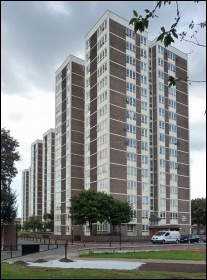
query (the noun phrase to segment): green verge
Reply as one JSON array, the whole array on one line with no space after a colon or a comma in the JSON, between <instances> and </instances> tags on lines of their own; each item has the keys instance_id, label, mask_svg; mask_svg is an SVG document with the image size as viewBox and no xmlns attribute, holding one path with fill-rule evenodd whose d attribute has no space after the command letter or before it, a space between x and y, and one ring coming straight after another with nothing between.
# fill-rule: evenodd
<instances>
[{"instance_id":1,"label":"green verge","mask_svg":"<svg viewBox=\"0 0 207 280\"><path fill-rule=\"evenodd\" d=\"M206 273L183 273L155 271L150 271L128 270L113 270L91 269L70 269L50 268L30 267L19 265L5 263L1 263L1 279L206 279Z\"/></svg>"},{"instance_id":2,"label":"green verge","mask_svg":"<svg viewBox=\"0 0 207 280\"><path fill-rule=\"evenodd\" d=\"M115 258L136 259L151 259L172 260L186 260L205 261L206 259L206 250L188 251L180 250L172 250L170 251L157 251L129 252L118 252L120 253L114 252L107 252L97 253L89 252L88 254L84 253L79 255L80 259L81 257L88 258Z\"/></svg>"}]
</instances>

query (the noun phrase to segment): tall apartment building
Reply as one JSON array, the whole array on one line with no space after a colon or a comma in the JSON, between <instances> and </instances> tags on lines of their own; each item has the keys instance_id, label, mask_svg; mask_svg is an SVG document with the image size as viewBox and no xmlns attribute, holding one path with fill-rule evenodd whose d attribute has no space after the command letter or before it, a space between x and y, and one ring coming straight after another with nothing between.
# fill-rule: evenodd
<instances>
[{"instance_id":1,"label":"tall apartment building","mask_svg":"<svg viewBox=\"0 0 207 280\"><path fill-rule=\"evenodd\" d=\"M84 188L105 192L120 200L129 202L133 205L134 213L134 218L123 230L123 234L135 236L152 234L153 230L168 228L189 232L191 220L190 213L189 146L188 95L188 84L182 80L174 87L168 88L168 76L181 77L187 77L187 55L170 45L167 50L160 42L148 40L147 33L135 34L132 27L128 25L127 21L108 10L88 33L85 38L85 140L85 169ZM109 227L98 223L97 232L109 231Z\"/></svg>"},{"instance_id":2,"label":"tall apartment building","mask_svg":"<svg viewBox=\"0 0 207 280\"><path fill-rule=\"evenodd\" d=\"M70 199L72 195L84 188L84 61L74 56L70 55L56 72L56 90L55 113L55 177L54 200L54 234L71 234L71 226L68 214L69 216Z\"/></svg>"},{"instance_id":3,"label":"tall apartment building","mask_svg":"<svg viewBox=\"0 0 207 280\"><path fill-rule=\"evenodd\" d=\"M26 169L22 171L22 207L21 224L23 225L24 222L28 220L29 216L29 169Z\"/></svg>"},{"instance_id":4,"label":"tall apartment building","mask_svg":"<svg viewBox=\"0 0 207 280\"><path fill-rule=\"evenodd\" d=\"M42 181L42 176L43 164L42 160L43 150L43 140L38 139L32 143L31 146L31 164L30 168L29 197L29 217L32 216L38 216L41 220L42 218L42 186L43 188Z\"/></svg>"},{"instance_id":5,"label":"tall apartment building","mask_svg":"<svg viewBox=\"0 0 207 280\"><path fill-rule=\"evenodd\" d=\"M55 150L55 130L51 128L43 134L43 166L42 179L43 185L42 192L42 212L43 216L46 213L50 213L51 211L52 204L54 204L54 170Z\"/></svg>"},{"instance_id":6,"label":"tall apartment building","mask_svg":"<svg viewBox=\"0 0 207 280\"><path fill-rule=\"evenodd\" d=\"M72 195L83 188L106 192L115 198L132 204L134 212L133 220L122 230L123 234L130 236L150 235L157 229L176 229L182 232L190 232L190 203L189 148L188 93L188 84L182 80L173 87L168 88L168 76L187 77L187 55L179 50L171 46L166 49L163 44L155 40L149 41L147 32L135 34L127 21L108 10L93 27L85 37L85 62L71 55L56 72L56 87L55 162L55 186L54 193L55 209L55 234L71 234L71 226L68 214L69 201ZM97 224L96 228L98 233L111 231L109 225ZM87 226L83 231L76 232L76 234L89 234Z\"/></svg>"}]
</instances>

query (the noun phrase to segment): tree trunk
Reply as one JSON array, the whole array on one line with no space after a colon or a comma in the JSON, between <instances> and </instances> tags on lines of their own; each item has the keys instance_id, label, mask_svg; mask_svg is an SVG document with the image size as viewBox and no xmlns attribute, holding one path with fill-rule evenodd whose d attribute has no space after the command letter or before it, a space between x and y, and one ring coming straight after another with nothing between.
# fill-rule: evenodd
<instances>
[{"instance_id":1,"label":"tree trunk","mask_svg":"<svg viewBox=\"0 0 207 280\"><path fill-rule=\"evenodd\" d=\"M1 239L1 246L2 244L1 249L3 252L4 248L4 225L2 225L2 231L1 236L2 234Z\"/></svg>"}]
</instances>

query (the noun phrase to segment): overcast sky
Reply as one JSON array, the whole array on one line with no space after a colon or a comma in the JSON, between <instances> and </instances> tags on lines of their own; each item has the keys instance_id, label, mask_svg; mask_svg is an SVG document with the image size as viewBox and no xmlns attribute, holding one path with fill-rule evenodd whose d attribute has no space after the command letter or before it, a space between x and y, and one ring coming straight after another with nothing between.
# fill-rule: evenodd
<instances>
[{"instance_id":1,"label":"overcast sky","mask_svg":"<svg viewBox=\"0 0 207 280\"><path fill-rule=\"evenodd\" d=\"M109 10L129 21L133 15L133 10L137 10L138 14L145 15L144 9L152 10L157 1L34 1L1 1L1 74L1 121L1 126L10 130L11 135L19 141L20 147L21 161L16 164L19 173L13 181L11 187L17 191L19 208L18 216L21 216L21 170L29 168L31 143L38 139L42 139L45 132L49 129L55 127L55 72L70 54L84 59L84 39L86 35L104 13ZM190 157L191 199L206 197L206 117L204 113L206 108L206 83L190 83L189 88L189 110L190 132ZM172 45L186 53L190 53L188 57L189 80L206 80L206 48L190 43L177 41ZM179 6L181 17L178 32L187 31L190 37L194 33L188 27L192 19L195 23L206 22L206 2L202 1L196 5L193 1L179 1ZM159 35L160 27L164 25L167 30L173 23L176 16L176 7L174 3L157 11L157 17L150 21L148 32L148 39L152 40ZM198 40L200 44L206 45L206 30L196 27Z\"/></svg>"}]
</instances>

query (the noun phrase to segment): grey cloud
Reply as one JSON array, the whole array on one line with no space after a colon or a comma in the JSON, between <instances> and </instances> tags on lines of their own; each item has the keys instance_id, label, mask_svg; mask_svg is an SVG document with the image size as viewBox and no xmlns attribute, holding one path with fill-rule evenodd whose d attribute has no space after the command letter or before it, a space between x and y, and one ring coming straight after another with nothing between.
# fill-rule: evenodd
<instances>
[{"instance_id":1,"label":"grey cloud","mask_svg":"<svg viewBox=\"0 0 207 280\"><path fill-rule=\"evenodd\" d=\"M24 115L20 113L17 112L17 113L10 114L9 117L10 120L17 121L17 122L22 120L24 117Z\"/></svg>"},{"instance_id":2,"label":"grey cloud","mask_svg":"<svg viewBox=\"0 0 207 280\"><path fill-rule=\"evenodd\" d=\"M190 150L193 151L203 151L205 154L206 148L206 117L207 116L203 115L203 120L200 120L192 124L191 123L190 130Z\"/></svg>"},{"instance_id":3,"label":"grey cloud","mask_svg":"<svg viewBox=\"0 0 207 280\"><path fill-rule=\"evenodd\" d=\"M53 5L53 10L48 10L49 1L10 1L2 1L2 32L3 36L2 45L2 88L5 93L10 94L19 94L23 95L28 94L28 89L34 86L43 90L54 92L55 82L55 72L69 54L84 53L84 40L85 36L88 32L105 12L108 9L120 16L129 21L133 15L133 10L137 10L139 14L145 15L144 9L152 10L155 3L150 1L139 2L127 1L63 1L64 5L56 13ZM152 40L159 34L159 29L163 24L169 29L171 22L171 18L169 21L169 13L173 8L167 4L164 8L164 13L160 10L156 11L159 18L155 18L150 21L149 34L149 39ZM194 77L202 74L204 61L203 56L196 58L194 67L191 63L191 71L195 72ZM182 10L186 8L186 4L183 1L181 5ZM189 6L195 7L194 3L187 2L188 8ZM172 15L172 22L175 20ZM197 60L199 64L199 70L197 64ZM16 69L14 69L14 64L16 64ZM64 15L63 7L66 12Z\"/></svg>"}]
</instances>

